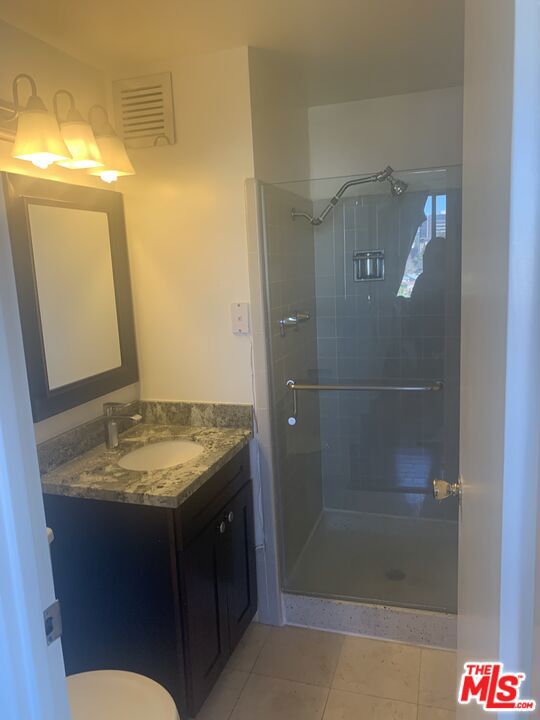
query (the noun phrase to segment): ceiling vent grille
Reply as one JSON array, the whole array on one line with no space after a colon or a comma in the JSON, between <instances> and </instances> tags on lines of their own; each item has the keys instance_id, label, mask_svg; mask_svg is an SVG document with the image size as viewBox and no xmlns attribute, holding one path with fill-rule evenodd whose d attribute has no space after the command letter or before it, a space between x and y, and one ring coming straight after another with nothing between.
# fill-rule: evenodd
<instances>
[{"instance_id":1,"label":"ceiling vent grille","mask_svg":"<svg viewBox=\"0 0 540 720\"><path fill-rule=\"evenodd\" d=\"M164 144L172 144L176 143L171 73L167 72L140 77L118 80L113 83L113 92L117 127L127 147L134 148L147 147Z\"/></svg>"}]
</instances>

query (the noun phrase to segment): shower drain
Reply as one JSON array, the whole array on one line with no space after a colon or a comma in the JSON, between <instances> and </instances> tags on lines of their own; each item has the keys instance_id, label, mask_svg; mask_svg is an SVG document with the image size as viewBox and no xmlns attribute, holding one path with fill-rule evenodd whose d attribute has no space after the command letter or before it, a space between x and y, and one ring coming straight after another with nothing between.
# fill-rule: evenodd
<instances>
[{"instance_id":1,"label":"shower drain","mask_svg":"<svg viewBox=\"0 0 540 720\"><path fill-rule=\"evenodd\" d=\"M406 578L406 574L402 570L398 569L391 569L386 571L385 575L388 580L393 581L401 581Z\"/></svg>"}]
</instances>

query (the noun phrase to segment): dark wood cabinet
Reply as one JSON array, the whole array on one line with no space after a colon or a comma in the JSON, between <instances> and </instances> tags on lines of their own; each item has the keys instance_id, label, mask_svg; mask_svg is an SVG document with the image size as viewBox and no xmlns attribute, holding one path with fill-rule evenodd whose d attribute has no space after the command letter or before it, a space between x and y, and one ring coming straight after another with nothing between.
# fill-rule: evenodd
<instances>
[{"instance_id":1,"label":"dark wood cabinet","mask_svg":"<svg viewBox=\"0 0 540 720\"><path fill-rule=\"evenodd\" d=\"M253 508L251 488L244 487L227 506L225 510L226 521L228 525L227 541L227 553L229 565L227 577L227 599L229 634L231 646L235 647L244 633L252 618L252 610L257 601L255 597L256 587L250 579L255 577L255 553L249 550L254 547Z\"/></svg>"},{"instance_id":2,"label":"dark wood cabinet","mask_svg":"<svg viewBox=\"0 0 540 720\"><path fill-rule=\"evenodd\" d=\"M256 611L257 607L252 496L248 452L246 447L177 509L170 509L49 495L45 496L46 521L55 533L52 554L56 592L61 603L63 619L63 650L67 674L99 669L122 669L147 675L166 687L173 696L183 717L193 717L197 713Z\"/></svg>"},{"instance_id":3,"label":"dark wood cabinet","mask_svg":"<svg viewBox=\"0 0 540 720\"><path fill-rule=\"evenodd\" d=\"M186 628L186 642L192 667L192 679L188 684L189 704L192 708L200 707L253 616L256 604L255 569L251 485L247 483L211 522L181 553L180 557L185 583L183 598L184 623Z\"/></svg>"}]
</instances>

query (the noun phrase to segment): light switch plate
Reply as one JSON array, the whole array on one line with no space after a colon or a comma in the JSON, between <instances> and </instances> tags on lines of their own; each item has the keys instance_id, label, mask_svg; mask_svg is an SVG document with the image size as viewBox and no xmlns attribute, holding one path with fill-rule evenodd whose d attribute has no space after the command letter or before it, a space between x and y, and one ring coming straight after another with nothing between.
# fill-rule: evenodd
<instances>
[{"instance_id":1,"label":"light switch plate","mask_svg":"<svg viewBox=\"0 0 540 720\"><path fill-rule=\"evenodd\" d=\"M237 335L249 335L250 331L249 306L249 303L243 302L245 303L232 303L231 308L231 312L232 332Z\"/></svg>"}]
</instances>

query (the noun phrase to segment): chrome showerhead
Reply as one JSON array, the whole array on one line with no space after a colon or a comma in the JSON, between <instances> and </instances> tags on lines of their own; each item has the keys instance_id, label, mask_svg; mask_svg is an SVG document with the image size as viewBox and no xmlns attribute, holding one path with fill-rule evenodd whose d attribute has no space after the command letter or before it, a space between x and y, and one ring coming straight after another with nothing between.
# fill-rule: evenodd
<instances>
[{"instance_id":1,"label":"chrome showerhead","mask_svg":"<svg viewBox=\"0 0 540 720\"><path fill-rule=\"evenodd\" d=\"M389 183L390 183L392 195L398 197L402 195L406 191L408 187L407 183L399 179L397 179L391 176L387 178Z\"/></svg>"}]
</instances>

